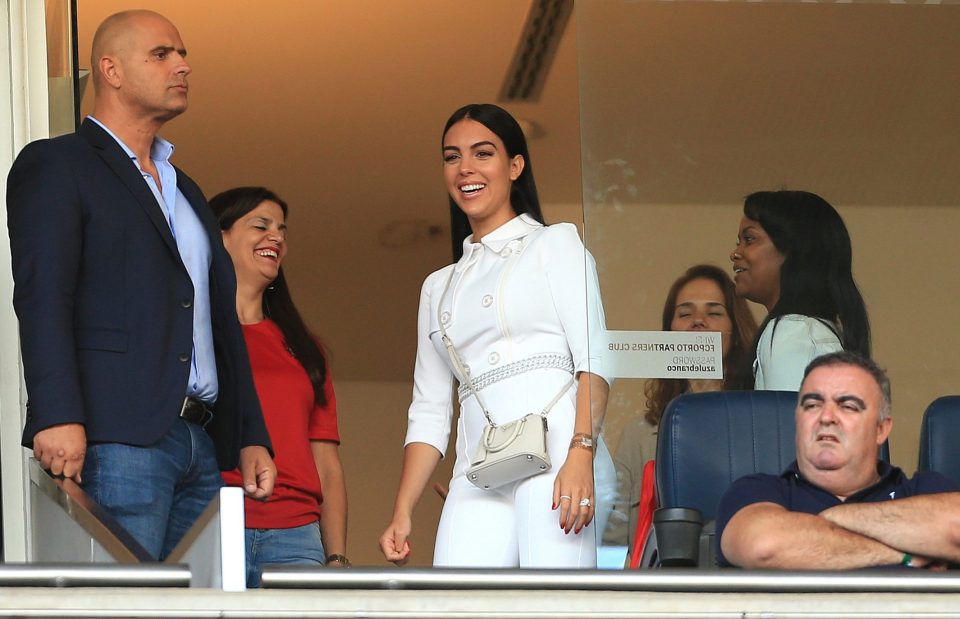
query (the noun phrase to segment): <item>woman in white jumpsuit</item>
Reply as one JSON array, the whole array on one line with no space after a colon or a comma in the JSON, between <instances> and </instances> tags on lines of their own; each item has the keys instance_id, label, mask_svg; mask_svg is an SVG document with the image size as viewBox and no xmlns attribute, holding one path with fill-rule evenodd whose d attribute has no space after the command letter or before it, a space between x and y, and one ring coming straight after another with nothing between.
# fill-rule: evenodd
<instances>
[{"instance_id":1,"label":"woman in white jumpsuit","mask_svg":"<svg viewBox=\"0 0 960 619\"><path fill-rule=\"evenodd\" d=\"M464 218L472 233L463 240L463 254L459 261L428 276L421 291L413 401L410 408L402 474L391 523L379 541L387 559L402 565L410 554L411 514L447 446L453 420L455 387L462 411L457 422L455 467L437 532L433 565L455 567L595 567L597 543L591 522L595 508L592 439L598 435L610 382L602 376L599 356L604 320L595 267L572 224L543 225L525 139L519 125L507 112L491 104L473 104L460 109L448 120L442 138L444 176L454 214L454 231ZM489 491L476 487L464 476L487 422L474 394L458 377L441 338L441 320L494 423L502 424L542 410L559 392L563 394L549 412L547 441L551 470Z\"/></svg>"}]
</instances>

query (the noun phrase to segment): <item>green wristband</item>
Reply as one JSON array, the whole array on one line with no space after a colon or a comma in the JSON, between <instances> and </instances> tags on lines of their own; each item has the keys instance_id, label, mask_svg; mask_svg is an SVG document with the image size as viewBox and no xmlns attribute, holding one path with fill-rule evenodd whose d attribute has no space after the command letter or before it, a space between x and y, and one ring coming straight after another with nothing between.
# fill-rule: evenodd
<instances>
[{"instance_id":1,"label":"green wristband","mask_svg":"<svg viewBox=\"0 0 960 619\"><path fill-rule=\"evenodd\" d=\"M900 563L902 565L908 567L912 567L912 560L913 558L911 554L905 552Z\"/></svg>"}]
</instances>

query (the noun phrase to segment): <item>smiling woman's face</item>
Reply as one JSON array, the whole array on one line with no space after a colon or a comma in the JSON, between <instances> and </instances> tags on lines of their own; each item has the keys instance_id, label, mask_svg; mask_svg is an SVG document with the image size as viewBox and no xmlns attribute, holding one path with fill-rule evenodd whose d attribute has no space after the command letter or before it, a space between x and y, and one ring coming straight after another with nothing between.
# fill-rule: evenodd
<instances>
[{"instance_id":1,"label":"smiling woman's face","mask_svg":"<svg viewBox=\"0 0 960 619\"><path fill-rule=\"evenodd\" d=\"M520 176L524 166L523 156L510 157L501 139L484 125L467 117L455 124L444 134L443 145L444 177L448 193L468 218L476 240L513 218L515 214L510 199L512 183Z\"/></svg>"},{"instance_id":2,"label":"smiling woman's face","mask_svg":"<svg viewBox=\"0 0 960 619\"><path fill-rule=\"evenodd\" d=\"M759 222L744 216L741 220L736 247L730 256L733 266L737 295L763 305L769 310L778 302L780 291L780 269L786 257L776 247Z\"/></svg>"},{"instance_id":3,"label":"smiling woman's face","mask_svg":"<svg viewBox=\"0 0 960 619\"><path fill-rule=\"evenodd\" d=\"M266 199L222 233L224 244L233 261L239 285L261 285L265 288L271 282L277 278L280 266L287 252L285 237L287 227L282 208L275 202Z\"/></svg>"}]
</instances>

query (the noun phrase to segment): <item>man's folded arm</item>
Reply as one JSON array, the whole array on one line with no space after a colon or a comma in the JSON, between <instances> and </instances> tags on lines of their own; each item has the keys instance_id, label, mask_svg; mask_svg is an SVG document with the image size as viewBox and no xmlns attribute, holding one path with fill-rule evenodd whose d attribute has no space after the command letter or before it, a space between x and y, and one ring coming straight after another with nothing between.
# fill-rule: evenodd
<instances>
[{"instance_id":1,"label":"man's folded arm","mask_svg":"<svg viewBox=\"0 0 960 619\"><path fill-rule=\"evenodd\" d=\"M935 494L920 495L895 500L871 503L841 504L821 512L820 517L842 528L912 554L933 557L960 564L960 492L943 492Z\"/></svg>"},{"instance_id":2,"label":"man's folded arm","mask_svg":"<svg viewBox=\"0 0 960 619\"><path fill-rule=\"evenodd\" d=\"M903 559L903 552L869 537L852 532L819 516L789 511L776 503L762 502L749 505L736 512L722 532L721 547L724 556L731 564L748 569L815 569L838 570L897 564Z\"/></svg>"}]
</instances>

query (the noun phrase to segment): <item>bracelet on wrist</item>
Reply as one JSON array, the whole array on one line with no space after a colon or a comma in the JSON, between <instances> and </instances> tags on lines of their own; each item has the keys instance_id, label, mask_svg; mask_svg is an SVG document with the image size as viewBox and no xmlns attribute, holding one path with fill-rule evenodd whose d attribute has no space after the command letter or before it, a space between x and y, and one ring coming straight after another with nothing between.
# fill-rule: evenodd
<instances>
[{"instance_id":1,"label":"bracelet on wrist","mask_svg":"<svg viewBox=\"0 0 960 619\"><path fill-rule=\"evenodd\" d=\"M575 438L570 442L569 449L580 448L588 450L592 452L594 448L593 441L582 438Z\"/></svg>"},{"instance_id":2,"label":"bracelet on wrist","mask_svg":"<svg viewBox=\"0 0 960 619\"><path fill-rule=\"evenodd\" d=\"M584 433L577 433L572 436L571 442L571 447L578 442L579 446L592 449L594 446L594 441L592 436L588 434Z\"/></svg>"},{"instance_id":3,"label":"bracelet on wrist","mask_svg":"<svg viewBox=\"0 0 960 619\"><path fill-rule=\"evenodd\" d=\"M345 567L350 567L352 564L346 556L342 554L338 554L334 553L327 556L326 561L327 564L334 562L340 563Z\"/></svg>"}]
</instances>

